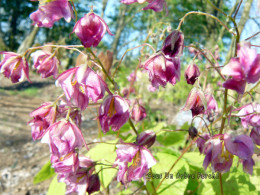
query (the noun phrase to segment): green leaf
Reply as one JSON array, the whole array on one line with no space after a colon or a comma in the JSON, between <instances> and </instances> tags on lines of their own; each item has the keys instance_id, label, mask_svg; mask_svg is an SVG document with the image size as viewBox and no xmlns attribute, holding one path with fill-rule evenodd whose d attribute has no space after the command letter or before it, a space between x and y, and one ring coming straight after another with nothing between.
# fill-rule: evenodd
<instances>
[{"instance_id":1,"label":"green leaf","mask_svg":"<svg viewBox=\"0 0 260 195\"><path fill-rule=\"evenodd\" d=\"M203 171L203 165L202 167L204 159L205 156L200 154L199 152L187 152L189 153L185 153L183 156L183 157L187 162L190 165L197 168L198 171Z\"/></svg>"},{"instance_id":2,"label":"green leaf","mask_svg":"<svg viewBox=\"0 0 260 195\"><path fill-rule=\"evenodd\" d=\"M180 175L188 174L189 173L189 169L188 165L184 160L180 159L173 169L169 174L169 177L164 180L162 184L157 191L157 194L163 195L167 195L171 194L178 195L178 194L183 195L185 191L186 187L188 183L188 179L178 178L177 177L178 173ZM152 168L154 178L153 180L155 188L157 187L159 183L165 175L169 170L170 168L177 159L177 157L173 155L165 153L157 153L156 156L159 160L159 162L153 167ZM151 183L149 182L148 181L147 186L148 190L152 193ZM147 178L149 178L149 175L147 175Z\"/></svg>"},{"instance_id":3,"label":"green leaf","mask_svg":"<svg viewBox=\"0 0 260 195\"><path fill-rule=\"evenodd\" d=\"M33 180L33 183L36 184L46 180L54 176L55 175L55 171L54 170L51 166L51 162L49 162L51 161L47 162L35 176Z\"/></svg>"},{"instance_id":4,"label":"green leaf","mask_svg":"<svg viewBox=\"0 0 260 195\"><path fill-rule=\"evenodd\" d=\"M47 195L64 195L66 190L66 184L62 182L58 182L57 179L57 177L53 178L53 179L49 187Z\"/></svg>"},{"instance_id":5,"label":"green leaf","mask_svg":"<svg viewBox=\"0 0 260 195\"><path fill-rule=\"evenodd\" d=\"M89 150L89 151L86 155L90 157L93 161L94 160L99 162L97 163L110 164L112 165L115 160L116 157L115 146L116 145L112 144L99 143L99 144ZM110 184L114 177L115 177L117 170L113 168L105 169L102 168L108 167L104 165L98 165L96 166L95 167L97 172L102 169L103 169L103 170L99 172L99 176L101 181L104 185L106 188ZM114 140L107 143L117 143L118 141L119 140Z\"/></svg>"},{"instance_id":6,"label":"green leaf","mask_svg":"<svg viewBox=\"0 0 260 195\"><path fill-rule=\"evenodd\" d=\"M157 135L157 140L159 143L165 145L163 146L168 146L172 145L179 146L184 143L185 138L185 134L186 136L187 132L182 132L178 131L180 132L164 132L164 133L159 135L158 137Z\"/></svg>"}]
</instances>

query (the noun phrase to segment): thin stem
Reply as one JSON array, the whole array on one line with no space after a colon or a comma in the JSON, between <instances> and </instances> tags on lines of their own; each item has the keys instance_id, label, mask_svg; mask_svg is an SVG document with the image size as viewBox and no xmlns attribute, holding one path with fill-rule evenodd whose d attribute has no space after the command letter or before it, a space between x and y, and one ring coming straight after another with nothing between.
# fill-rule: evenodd
<instances>
[{"instance_id":1,"label":"thin stem","mask_svg":"<svg viewBox=\"0 0 260 195\"><path fill-rule=\"evenodd\" d=\"M210 17L216 20L217 21L224 27L232 34L235 36L237 35L229 29L223 22L216 17L210 14L198 11L192 11L187 13L186 13L182 19L181 20L179 24L177 29L180 30L182 24L184 20L187 16L192 14L203 15Z\"/></svg>"},{"instance_id":2,"label":"thin stem","mask_svg":"<svg viewBox=\"0 0 260 195\"><path fill-rule=\"evenodd\" d=\"M227 108L227 103L228 89L225 89L224 96L224 100L223 113L222 117L221 126L219 133L220 134L224 133L223 132L224 127L226 118L227 118L226 114Z\"/></svg>"},{"instance_id":3,"label":"thin stem","mask_svg":"<svg viewBox=\"0 0 260 195\"><path fill-rule=\"evenodd\" d=\"M233 17L235 19L237 15L241 5L243 1L244 0L241 0L239 3L238 7Z\"/></svg>"},{"instance_id":4,"label":"thin stem","mask_svg":"<svg viewBox=\"0 0 260 195\"><path fill-rule=\"evenodd\" d=\"M247 41L252 38L254 37L260 33L260 31L256 33L249 37L244 40Z\"/></svg>"},{"instance_id":5,"label":"thin stem","mask_svg":"<svg viewBox=\"0 0 260 195\"><path fill-rule=\"evenodd\" d=\"M130 117L128 121L130 125L134 131L137 136L138 134L138 133L131 119L130 120Z\"/></svg>"},{"instance_id":6,"label":"thin stem","mask_svg":"<svg viewBox=\"0 0 260 195\"><path fill-rule=\"evenodd\" d=\"M189 145L189 146L184 149L182 153L178 158L173 164L169 170L168 173L170 173L174 167L182 157L191 147L195 142L196 141L198 137L195 137ZM159 188L165 179L166 177L166 173L163 178L159 184L156 189L157 192Z\"/></svg>"},{"instance_id":7,"label":"thin stem","mask_svg":"<svg viewBox=\"0 0 260 195\"><path fill-rule=\"evenodd\" d=\"M193 118L191 122L192 125L194 119L198 117L201 118L206 126L207 129L210 135L211 135L211 133L206 122L203 117L202 117L198 115L194 117Z\"/></svg>"},{"instance_id":8,"label":"thin stem","mask_svg":"<svg viewBox=\"0 0 260 195\"><path fill-rule=\"evenodd\" d=\"M149 46L155 53L156 51L150 44L146 43L145 43L143 44L142 44L138 46L128 49L127 49L121 58L116 68L115 69L114 74L113 72L112 78L114 78L117 71L123 60L123 59L128 52L140 47Z\"/></svg>"},{"instance_id":9,"label":"thin stem","mask_svg":"<svg viewBox=\"0 0 260 195\"><path fill-rule=\"evenodd\" d=\"M220 172L219 175L219 179L220 183L221 195L224 195L223 190L222 178L222 174Z\"/></svg>"},{"instance_id":10,"label":"thin stem","mask_svg":"<svg viewBox=\"0 0 260 195\"><path fill-rule=\"evenodd\" d=\"M191 47L197 49L207 60L211 65L218 73L225 82L226 80L226 78L221 74L220 70L216 67L215 66L203 51L199 48L193 45L188 45L190 46L184 46L187 47Z\"/></svg>"},{"instance_id":11,"label":"thin stem","mask_svg":"<svg viewBox=\"0 0 260 195\"><path fill-rule=\"evenodd\" d=\"M73 0L71 0L72 5L75 13L75 22L77 22L77 11L75 6Z\"/></svg>"}]
</instances>

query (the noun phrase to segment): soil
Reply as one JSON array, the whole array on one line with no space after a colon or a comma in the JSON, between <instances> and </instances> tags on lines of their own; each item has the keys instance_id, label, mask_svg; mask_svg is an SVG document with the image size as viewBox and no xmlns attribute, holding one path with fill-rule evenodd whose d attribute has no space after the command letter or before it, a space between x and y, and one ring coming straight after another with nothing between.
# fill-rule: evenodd
<instances>
[{"instance_id":1,"label":"soil","mask_svg":"<svg viewBox=\"0 0 260 195\"><path fill-rule=\"evenodd\" d=\"M52 179L50 179L38 184L33 184L33 178L45 163L49 162L50 154L48 144L43 144L39 141L33 141L31 137L31 130L27 123L30 120L29 113L40 106L43 103L47 101L54 101L62 92L60 88L55 86L53 79L42 79L35 75L32 75L31 78L33 83L31 84L26 81L18 84L13 84L7 79L1 76L0 77L0 160L0 194L7 195L28 195L32 194L37 195L42 195L47 193L48 187ZM93 120L96 116L96 108L91 108L86 110L83 114L82 130L87 142L91 142L98 135L97 126L97 122ZM27 92L29 88L36 88L35 92L31 93Z\"/></svg>"}]
</instances>

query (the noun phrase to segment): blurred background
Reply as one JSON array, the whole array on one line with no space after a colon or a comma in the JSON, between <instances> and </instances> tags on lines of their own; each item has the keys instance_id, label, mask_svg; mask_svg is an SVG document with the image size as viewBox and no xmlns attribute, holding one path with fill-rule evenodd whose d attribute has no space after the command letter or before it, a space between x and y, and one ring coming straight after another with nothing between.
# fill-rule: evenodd
<instances>
[{"instance_id":1,"label":"blurred background","mask_svg":"<svg viewBox=\"0 0 260 195\"><path fill-rule=\"evenodd\" d=\"M33 184L33 177L49 159L49 150L47 146L38 142L33 142L30 133L30 127L26 124L30 120L29 113L46 101L53 101L62 93L61 89L54 85L55 80L51 78L43 79L32 69L30 75L33 84L25 81L14 85L0 74L0 194L46 194L51 179L37 184ZM96 49L92 49L99 55L102 51L105 55L108 50L112 57L112 72L127 49L137 46L145 42L150 44L158 51L161 47L163 41L169 33L177 27L181 18L189 11L197 11L206 12L217 17L235 32L233 24L224 15L212 8L206 0L166 0L168 7L168 15L164 12L156 13L151 10L141 11L144 5L136 4L128 5L120 4L120 0L74 0L79 19L90 11L90 7L94 5L94 12L105 20L114 36L106 35ZM0 0L0 51L10 51L22 53L30 47L42 45L46 43L59 44L81 44L75 34L71 34L75 21L67 23L62 19L51 28L40 28L31 25L30 14L38 9L38 2L34 2L22 0ZM182 64L182 77L180 82L174 86L167 85L166 89L161 88L155 93L150 93L147 89L148 83L148 77L138 76L139 84L137 90L143 90L139 94L147 108L149 118L143 124L148 125L162 122L175 128L183 126L185 122L191 120L191 113L180 113L180 108L182 108L192 87L186 84L183 74L185 68L191 61L196 53L196 51L185 48L181 60ZM215 21L205 16L192 15L187 17L181 29L185 37L185 45L193 44L201 48L208 48L218 60L219 65L225 65L233 55L234 41L230 33ZM241 41L260 31L260 3L256 0L243 0L239 10L237 10L240 0L211 0L211 2L227 14L232 16L236 15L236 20L241 36ZM127 77L145 57L153 53L149 48L139 48L127 53L115 79L122 89L130 84ZM98 137L97 122L93 120L96 116L97 107L91 107L83 115L83 128L88 142ZM62 50L59 54L61 62L61 72L76 65L78 56L76 52ZM205 69L208 65L205 59L199 55L195 61L201 69ZM216 83L219 79L213 71L208 78L208 82ZM251 44L259 46L260 40L260 34L251 39ZM218 84L211 87L216 93L216 97L223 92ZM235 120L233 124L235 130L237 125ZM187 138L186 133L179 138Z\"/></svg>"}]
</instances>

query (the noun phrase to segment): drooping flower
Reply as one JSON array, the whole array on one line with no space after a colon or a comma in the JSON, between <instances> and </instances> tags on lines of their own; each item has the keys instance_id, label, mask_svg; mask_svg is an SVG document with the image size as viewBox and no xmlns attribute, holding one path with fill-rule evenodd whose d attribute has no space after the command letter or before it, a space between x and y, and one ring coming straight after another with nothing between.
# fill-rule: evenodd
<instances>
[{"instance_id":1,"label":"drooping flower","mask_svg":"<svg viewBox=\"0 0 260 195\"><path fill-rule=\"evenodd\" d=\"M178 58L168 58L161 52L159 52L153 55L143 63L142 67L147 71L149 75L149 79L151 82L152 86L158 89L160 85L163 87L165 87L168 81L170 84L175 85L178 79L179 81L180 77L180 59Z\"/></svg>"},{"instance_id":2,"label":"drooping flower","mask_svg":"<svg viewBox=\"0 0 260 195\"><path fill-rule=\"evenodd\" d=\"M255 164L252 158L252 156L254 152L254 144L252 140L249 136L245 135L239 135L235 136L235 135L224 134L224 140L225 146L228 151L234 155L238 156L242 161L243 162L243 166L244 172L247 172L252 175L253 169L254 164Z\"/></svg>"},{"instance_id":3,"label":"drooping flower","mask_svg":"<svg viewBox=\"0 0 260 195\"><path fill-rule=\"evenodd\" d=\"M228 64L222 69L221 73L228 76L232 77L223 83L223 87L234 90L241 94L243 94L245 90L246 84L247 83L255 83L259 80L260 76L260 54L257 54L256 50L255 49L251 49L249 44L247 43L243 43L245 44L239 44L238 47L238 57L234 58L232 58Z\"/></svg>"},{"instance_id":4,"label":"drooping flower","mask_svg":"<svg viewBox=\"0 0 260 195\"><path fill-rule=\"evenodd\" d=\"M193 127L195 126L190 126L188 131L189 133L190 138L193 139L198 136L198 132L197 128Z\"/></svg>"},{"instance_id":5,"label":"drooping flower","mask_svg":"<svg viewBox=\"0 0 260 195\"><path fill-rule=\"evenodd\" d=\"M89 177L89 182L87 190L88 194L91 194L95 192L100 190L100 180L98 174L94 174Z\"/></svg>"},{"instance_id":6,"label":"drooping flower","mask_svg":"<svg viewBox=\"0 0 260 195\"><path fill-rule=\"evenodd\" d=\"M73 30L80 40L82 44L85 48L96 47L99 43L107 31L110 35L113 35L109 29L108 25L106 23L103 19L92 12L91 12L87 14L85 14L80 20L79 19L75 25Z\"/></svg>"},{"instance_id":7,"label":"drooping flower","mask_svg":"<svg viewBox=\"0 0 260 195\"><path fill-rule=\"evenodd\" d=\"M103 101L99 109L99 119L101 127L104 133L108 132L110 127L113 131L117 131L118 130L128 121L129 117L129 105L125 99L116 94L112 95L108 95Z\"/></svg>"},{"instance_id":8,"label":"drooping flower","mask_svg":"<svg viewBox=\"0 0 260 195\"><path fill-rule=\"evenodd\" d=\"M253 126L258 127L260 126L260 104L254 103L256 104L248 104L242 107L242 109L238 112L237 116L239 116L241 120L241 122L244 128L248 128L249 125Z\"/></svg>"},{"instance_id":9,"label":"drooping flower","mask_svg":"<svg viewBox=\"0 0 260 195\"><path fill-rule=\"evenodd\" d=\"M142 106L138 100L136 100L133 106L131 114L131 118L135 121L138 122L142 120L147 116L145 108Z\"/></svg>"},{"instance_id":10,"label":"drooping flower","mask_svg":"<svg viewBox=\"0 0 260 195\"><path fill-rule=\"evenodd\" d=\"M7 52L3 51L4 52L0 52L0 55L3 55L3 60L4 61L0 62L0 72L4 74L5 77L10 78L11 76L11 80L14 84L15 83L23 81L25 75L29 82L31 82L29 78L29 69L28 64L25 58L20 55L16 53L11 52Z\"/></svg>"},{"instance_id":11,"label":"drooping flower","mask_svg":"<svg viewBox=\"0 0 260 195\"><path fill-rule=\"evenodd\" d=\"M218 105L213 95L211 94L206 93L205 96L207 103L207 107L205 111L205 113L207 116L209 121L212 122L213 122L214 118L214 116L216 116L218 112Z\"/></svg>"},{"instance_id":12,"label":"drooping flower","mask_svg":"<svg viewBox=\"0 0 260 195\"><path fill-rule=\"evenodd\" d=\"M124 185L132 181L136 181L141 179L142 178L143 178L145 183L145 177L148 172L150 168L156 164L156 161L149 150L145 147L134 144L128 143L120 143L122 144L117 144L117 150L116 148L117 157L114 163L115 166L118 166L118 170L117 179L120 182ZM131 163L132 161L132 165L128 167L128 163Z\"/></svg>"},{"instance_id":13,"label":"drooping flower","mask_svg":"<svg viewBox=\"0 0 260 195\"><path fill-rule=\"evenodd\" d=\"M136 74L134 70L127 78L127 79L131 84L131 82L135 82L136 80Z\"/></svg>"},{"instance_id":14,"label":"drooping flower","mask_svg":"<svg viewBox=\"0 0 260 195\"><path fill-rule=\"evenodd\" d=\"M92 185L93 180L93 176L91 182L91 176L92 176L95 169L95 162L88 158L84 156L85 157L81 156L79 158L79 166L77 170L68 174L60 174L59 173L58 178L60 182L65 182L67 186L66 187L66 194L71 194L76 193L80 195L84 195L87 193L85 192L91 191L90 192L97 189L97 187L94 188Z\"/></svg>"},{"instance_id":15,"label":"drooping flower","mask_svg":"<svg viewBox=\"0 0 260 195\"><path fill-rule=\"evenodd\" d=\"M38 108L32 112L30 113L30 117L32 117L34 118L27 123L31 126L31 131L33 140L37 140L41 139L46 132L49 126L54 122L55 122L56 112L56 107L52 105L54 104L50 102L45 102Z\"/></svg>"},{"instance_id":16,"label":"drooping flower","mask_svg":"<svg viewBox=\"0 0 260 195\"><path fill-rule=\"evenodd\" d=\"M199 69L197 65L193 63L191 63L191 65L190 63L185 71L185 78L188 84L189 84L193 85L198 78L200 74L200 73Z\"/></svg>"},{"instance_id":17,"label":"drooping flower","mask_svg":"<svg viewBox=\"0 0 260 195\"><path fill-rule=\"evenodd\" d=\"M81 131L75 124L65 120L60 121L53 124L47 129L47 133L43 136L42 141L44 143L48 143L50 147L50 150L52 154L58 156L59 158L69 154L73 152L78 148L79 149L83 146L84 142L81 132Z\"/></svg>"},{"instance_id":18,"label":"drooping flower","mask_svg":"<svg viewBox=\"0 0 260 195\"><path fill-rule=\"evenodd\" d=\"M156 140L156 136L155 132L150 130L147 130L143 132L138 135L136 139L136 144L140 146L145 146L147 148L151 147L154 143Z\"/></svg>"},{"instance_id":19,"label":"drooping flower","mask_svg":"<svg viewBox=\"0 0 260 195\"><path fill-rule=\"evenodd\" d=\"M70 101L76 106L83 110L87 107L89 102L89 98L91 98L93 102L97 102L100 99L104 97L105 91L109 91L106 84L101 77L90 68L89 67L85 65L81 65L81 66L69 69L69 70L63 72L57 79L56 84L61 86L63 90L68 101Z\"/></svg>"},{"instance_id":20,"label":"drooping flower","mask_svg":"<svg viewBox=\"0 0 260 195\"><path fill-rule=\"evenodd\" d=\"M162 47L162 51L166 57L177 57L181 56L183 51L184 45L184 37L183 33L177 30L174 30L172 33L167 36L164 42Z\"/></svg>"},{"instance_id":21,"label":"drooping flower","mask_svg":"<svg viewBox=\"0 0 260 195\"><path fill-rule=\"evenodd\" d=\"M42 78L46 78L50 76L52 76L55 78L57 77L58 73L59 60L56 57L56 56L48 52L40 50L37 51L31 54L33 58L34 64L34 68L37 69L37 72L40 73Z\"/></svg>"},{"instance_id":22,"label":"drooping flower","mask_svg":"<svg viewBox=\"0 0 260 195\"><path fill-rule=\"evenodd\" d=\"M184 108L181 110L188 111L186 110L191 110L192 114L192 118L193 117L197 115L202 114L205 112L205 108L206 106L204 93L199 89L195 88L193 88L189 94L189 95L185 104Z\"/></svg>"},{"instance_id":23,"label":"drooping flower","mask_svg":"<svg viewBox=\"0 0 260 195\"><path fill-rule=\"evenodd\" d=\"M63 18L67 21L65 22L70 22L72 18L74 18L72 7L68 0L54 0L49 2L40 4L38 10L30 14L30 17L33 21L33 25L36 25L40 27L44 27L51 28L55 22Z\"/></svg>"},{"instance_id":24,"label":"drooping flower","mask_svg":"<svg viewBox=\"0 0 260 195\"><path fill-rule=\"evenodd\" d=\"M253 141L255 144L260 146L260 127L259 126L257 127L253 127L253 129L251 131L250 136Z\"/></svg>"},{"instance_id":25,"label":"drooping flower","mask_svg":"<svg viewBox=\"0 0 260 195\"><path fill-rule=\"evenodd\" d=\"M217 134L210 138L204 145L203 150L204 155L205 153L205 158L203 164L205 171L210 163L213 171L224 173L230 170L233 160L233 155L238 156L241 160L243 164L243 168L245 172L252 174L254 163L252 156L254 152L254 145L250 137L243 135L236 135L238 136L227 134Z\"/></svg>"},{"instance_id":26,"label":"drooping flower","mask_svg":"<svg viewBox=\"0 0 260 195\"><path fill-rule=\"evenodd\" d=\"M147 2L149 3L145 8L144 6L143 10L151 9L155 11L156 12L161 12L165 6L166 12L168 12L167 7L165 0L121 0L121 3L127 4L127 5L138 2L140 4L145 3L143 2Z\"/></svg>"}]
</instances>

